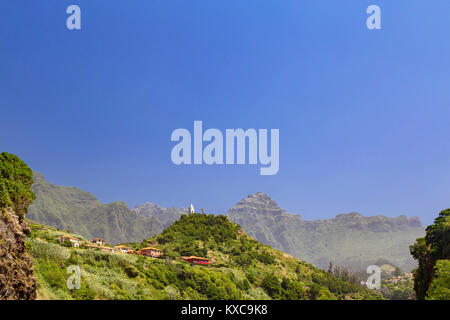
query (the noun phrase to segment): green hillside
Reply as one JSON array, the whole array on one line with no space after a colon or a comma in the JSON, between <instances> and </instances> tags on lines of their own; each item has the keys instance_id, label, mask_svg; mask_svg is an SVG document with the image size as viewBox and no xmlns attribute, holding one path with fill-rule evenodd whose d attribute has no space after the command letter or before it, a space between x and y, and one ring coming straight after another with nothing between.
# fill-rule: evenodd
<instances>
[{"instance_id":1,"label":"green hillside","mask_svg":"<svg viewBox=\"0 0 450 320\"><path fill-rule=\"evenodd\" d=\"M380 215L373 217L365 217L357 213L339 215L332 219L310 221L304 220L298 215L290 214L283 210L269 197L262 193L257 193L242 200L229 210L227 215L230 220L241 225L250 236L265 244L288 253L298 258L311 263L320 268L327 268L330 261L337 265L348 267L357 272L362 271L380 259L387 260L407 272L417 266L409 252L409 246L415 239L424 235L424 229L418 219L405 217L389 218ZM34 173L34 183L32 188L37 197L28 210L28 217L39 223L80 234L86 238L101 237L111 243L138 242L153 235L157 235L179 218L188 209L171 207L167 209L149 202L130 210L126 204L121 202L102 204L96 197L89 193L74 187L59 186L47 182L41 174Z\"/></svg>"},{"instance_id":2,"label":"green hillside","mask_svg":"<svg viewBox=\"0 0 450 320\"><path fill-rule=\"evenodd\" d=\"M129 254L104 252L93 249L77 248L62 245L55 239L64 233L55 229L31 223L32 232L27 241L27 248L33 259L36 277L38 281L38 298L43 299L379 299L382 295L339 279L330 273L318 269L289 255L262 244L251 238L237 225L232 223L224 216L193 214L183 216L158 236L139 243L129 244L135 249L153 245L164 251L164 259L158 259ZM81 270L81 289L68 290L66 286L68 275L65 269L71 265L78 265ZM208 266L192 265L179 258L185 255L196 255L210 258L212 263ZM82 236L75 236L82 242Z\"/></svg>"},{"instance_id":3,"label":"green hillside","mask_svg":"<svg viewBox=\"0 0 450 320\"><path fill-rule=\"evenodd\" d=\"M112 243L117 243L129 241L139 241L154 234L158 234L162 231L162 227L157 218L147 218L130 210L126 204L122 202L114 202L107 204L103 204L95 197L91 194L75 187L53 185L45 180L42 174L34 172L34 182L32 189L36 195L36 199L28 209L27 217L34 221L63 230L69 230L78 233L87 238L101 237Z\"/></svg>"}]
</instances>

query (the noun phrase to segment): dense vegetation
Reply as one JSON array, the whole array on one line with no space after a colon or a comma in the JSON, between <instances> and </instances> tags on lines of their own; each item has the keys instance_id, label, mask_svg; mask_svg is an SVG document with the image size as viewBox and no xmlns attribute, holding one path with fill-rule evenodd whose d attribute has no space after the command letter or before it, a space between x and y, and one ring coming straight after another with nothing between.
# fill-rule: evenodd
<instances>
[{"instance_id":1,"label":"dense vegetation","mask_svg":"<svg viewBox=\"0 0 450 320\"><path fill-rule=\"evenodd\" d=\"M182 256L188 256L193 255L202 256L206 256L209 250L216 250L230 245L236 239L239 226L234 224L229 223L228 219L222 215L190 214L192 215L182 215L180 219L176 221L160 235L155 239L162 244L166 244L166 252L172 251Z\"/></svg>"},{"instance_id":2,"label":"dense vegetation","mask_svg":"<svg viewBox=\"0 0 450 320\"><path fill-rule=\"evenodd\" d=\"M34 259L39 286L39 297L53 299L300 299L380 299L381 295L337 278L331 273L320 270L309 264L296 259L282 252L261 244L244 233L238 225L232 223L224 216L197 214L183 216L158 237L147 239L141 243L127 244L136 249L151 245L159 247L165 254L165 259L157 259L125 254L110 253L80 248L65 247L57 243L56 238L65 232L43 226L32 225L33 231L28 241L28 248ZM80 290L68 290L65 285L68 276L65 270L70 265L78 265L82 271L82 286ZM178 257L185 255L196 255L210 258L212 263L208 266L191 265ZM81 239L79 235L71 235Z\"/></svg>"},{"instance_id":3,"label":"dense vegetation","mask_svg":"<svg viewBox=\"0 0 450 320\"><path fill-rule=\"evenodd\" d=\"M427 298L431 300L450 300L450 260L439 260L436 262L434 278L427 293Z\"/></svg>"},{"instance_id":4,"label":"dense vegetation","mask_svg":"<svg viewBox=\"0 0 450 320\"><path fill-rule=\"evenodd\" d=\"M23 219L31 202L35 199L35 195L31 189L33 182L33 175L32 171L21 159L14 155L4 152L0 153L0 209L5 209L8 207L12 207L13 211L22 219Z\"/></svg>"},{"instance_id":5,"label":"dense vegetation","mask_svg":"<svg viewBox=\"0 0 450 320\"><path fill-rule=\"evenodd\" d=\"M426 228L426 234L424 238L417 239L415 244L411 246L411 253L414 258L418 260L418 267L415 271L414 280L414 289L418 299L449 299L450 295L450 263L450 209L441 211L439 215L435 220L434 223Z\"/></svg>"}]
</instances>

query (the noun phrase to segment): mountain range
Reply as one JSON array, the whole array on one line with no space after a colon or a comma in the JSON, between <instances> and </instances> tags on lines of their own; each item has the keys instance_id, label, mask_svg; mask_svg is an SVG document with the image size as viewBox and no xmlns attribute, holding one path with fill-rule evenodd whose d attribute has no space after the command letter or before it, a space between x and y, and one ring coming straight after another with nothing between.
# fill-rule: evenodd
<instances>
[{"instance_id":1,"label":"mountain range","mask_svg":"<svg viewBox=\"0 0 450 320\"><path fill-rule=\"evenodd\" d=\"M34 183L31 188L36 195L36 199L28 209L27 218L37 222L63 230L70 230L71 232L79 234L88 239L99 237L104 239L108 242L113 244L132 241L139 242L148 237L162 232L163 228L158 218L154 217L145 217L129 209L128 205L122 202L114 202L106 204L101 203L96 197L91 194L76 187L60 186L47 182L41 173L33 172Z\"/></svg>"},{"instance_id":2,"label":"mountain range","mask_svg":"<svg viewBox=\"0 0 450 320\"><path fill-rule=\"evenodd\" d=\"M330 262L359 271L381 259L386 260L405 270L410 270L416 266L409 252L409 247L416 239L424 235L424 228L418 218L409 218L405 216L390 218L380 215L367 218L356 212L338 215L334 218L325 220L304 220L298 215L289 213L282 209L270 197L263 193L255 193L240 201L226 213L230 221L240 224L246 232L257 240L322 268L326 268ZM136 206L132 211L124 202L114 202L103 205L94 195L74 187L58 186L47 182L40 173L34 173L34 183L32 188L37 197L28 210L28 219L63 230L70 230L87 238L100 237L113 244L129 242L137 242L160 233L187 212L186 208L165 208L150 202Z\"/></svg>"},{"instance_id":3,"label":"mountain range","mask_svg":"<svg viewBox=\"0 0 450 320\"><path fill-rule=\"evenodd\" d=\"M241 225L248 234L263 243L284 251L322 268L326 268L330 261L336 264L348 267L354 270L365 270L369 265L374 264L380 259L387 260L404 270L410 270L415 267L415 263L409 252L409 247L418 237L422 237L425 231L418 217L409 218L405 216L390 218L381 215L366 217L358 213L339 214L335 218L323 220L304 220L298 215L288 213L277 205L275 201L263 193L256 193L242 200L229 210L227 215L230 220Z\"/></svg>"}]
</instances>

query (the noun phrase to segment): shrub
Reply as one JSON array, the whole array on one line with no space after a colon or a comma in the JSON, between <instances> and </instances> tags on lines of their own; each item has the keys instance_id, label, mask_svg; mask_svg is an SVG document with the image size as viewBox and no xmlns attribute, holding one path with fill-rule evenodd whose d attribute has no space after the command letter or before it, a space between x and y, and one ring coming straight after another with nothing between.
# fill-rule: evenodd
<instances>
[{"instance_id":1,"label":"shrub","mask_svg":"<svg viewBox=\"0 0 450 320\"><path fill-rule=\"evenodd\" d=\"M275 259L271 254L266 251L265 251L258 255L257 254L257 259L261 262L267 265L275 263Z\"/></svg>"},{"instance_id":2,"label":"shrub","mask_svg":"<svg viewBox=\"0 0 450 320\"><path fill-rule=\"evenodd\" d=\"M4 180L0 174L0 210L11 206L12 203L7 190Z\"/></svg>"},{"instance_id":3,"label":"shrub","mask_svg":"<svg viewBox=\"0 0 450 320\"><path fill-rule=\"evenodd\" d=\"M13 209L19 217L21 219L23 219L26 213L28 205L34 200L36 196L31 189L33 182L33 174L31 169L19 158L15 155L4 152L0 154L0 175L3 181L0 185L0 203L3 209L6 206L11 205ZM8 195L10 200L9 202L6 196L6 192Z\"/></svg>"},{"instance_id":4,"label":"shrub","mask_svg":"<svg viewBox=\"0 0 450 320\"><path fill-rule=\"evenodd\" d=\"M427 300L450 300L450 260L438 260L436 264L435 271L435 277L433 280L427 293Z\"/></svg>"},{"instance_id":5,"label":"shrub","mask_svg":"<svg viewBox=\"0 0 450 320\"><path fill-rule=\"evenodd\" d=\"M263 280L261 284L261 287L266 290L269 295L273 298L279 298L279 297L281 293L281 285L278 279L275 275L269 274Z\"/></svg>"}]
</instances>

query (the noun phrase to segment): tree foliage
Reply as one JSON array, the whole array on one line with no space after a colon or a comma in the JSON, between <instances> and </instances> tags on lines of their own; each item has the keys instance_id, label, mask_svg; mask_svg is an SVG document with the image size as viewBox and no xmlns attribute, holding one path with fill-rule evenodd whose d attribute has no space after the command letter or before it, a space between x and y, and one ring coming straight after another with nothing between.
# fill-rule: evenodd
<instances>
[{"instance_id":1,"label":"tree foliage","mask_svg":"<svg viewBox=\"0 0 450 320\"><path fill-rule=\"evenodd\" d=\"M439 216L435 219L434 223L426 228L426 234L424 238L417 239L415 244L410 247L410 251L413 256L418 262L418 267L414 272L414 288L417 299L425 299L428 291L435 275L437 261L443 259L450 259L450 209L447 209L440 212Z\"/></svg>"},{"instance_id":2,"label":"tree foliage","mask_svg":"<svg viewBox=\"0 0 450 320\"><path fill-rule=\"evenodd\" d=\"M438 260L436 264L435 271L435 276L433 280L430 285L430 287L427 293L427 299L434 300L450 300L450 260Z\"/></svg>"},{"instance_id":3,"label":"tree foliage","mask_svg":"<svg viewBox=\"0 0 450 320\"><path fill-rule=\"evenodd\" d=\"M19 158L15 155L4 152L0 154L0 208L2 209L11 206L17 215L22 219L25 215L28 207L35 198L35 195L31 189L33 182L33 174L31 169Z\"/></svg>"}]
</instances>

